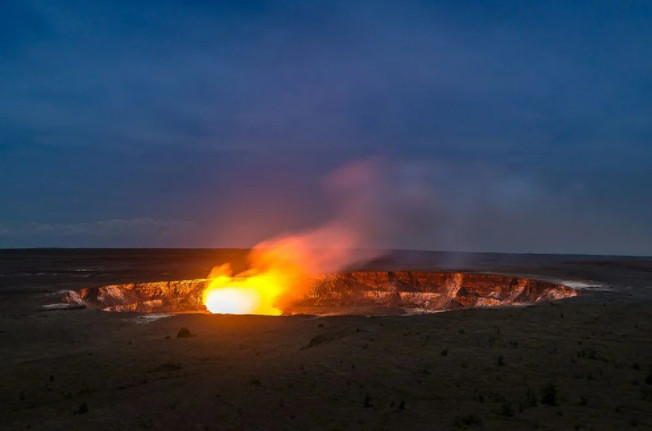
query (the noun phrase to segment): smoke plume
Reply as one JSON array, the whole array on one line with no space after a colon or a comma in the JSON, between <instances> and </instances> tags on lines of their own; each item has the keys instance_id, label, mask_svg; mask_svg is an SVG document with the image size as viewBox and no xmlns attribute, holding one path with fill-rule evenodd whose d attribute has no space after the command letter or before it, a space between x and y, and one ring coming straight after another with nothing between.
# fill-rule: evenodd
<instances>
[{"instance_id":1,"label":"smoke plume","mask_svg":"<svg viewBox=\"0 0 652 431\"><path fill-rule=\"evenodd\" d=\"M396 234L413 234L427 227L427 220L433 206L433 198L427 187L421 185L411 169L411 175L405 175L408 171L393 169L383 159L374 157L346 163L326 176L323 181L324 190L333 205L333 216L329 221L320 226L300 232L281 235L261 242L254 247L250 256L252 264L261 269L273 267L292 267L306 275L339 271L348 267L366 262L382 254L382 250Z\"/></svg>"}]
</instances>

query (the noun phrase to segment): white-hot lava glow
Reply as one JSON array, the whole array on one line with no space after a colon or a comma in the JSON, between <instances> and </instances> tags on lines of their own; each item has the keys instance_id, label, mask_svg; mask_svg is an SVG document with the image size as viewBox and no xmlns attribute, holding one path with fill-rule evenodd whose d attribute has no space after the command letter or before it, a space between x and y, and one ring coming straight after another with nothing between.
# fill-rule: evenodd
<instances>
[{"instance_id":1,"label":"white-hot lava glow","mask_svg":"<svg viewBox=\"0 0 652 431\"><path fill-rule=\"evenodd\" d=\"M229 265L225 265L215 269L209 277L208 284L203 293L203 302L210 313L227 314L247 314L280 315L281 311L276 306L277 298L282 291L283 284L281 278L275 277L273 272L268 272L257 274L240 274L236 277L232 277Z\"/></svg>"},{"instance_id":2,"label":"white-hot lava glow","mask_svg":"<svg viewBox=\"0 0 652 431\"><path fill-rule=\"evenodd\" d=\"M226 314L247 314L254 313L260 306L261 300L261 296L255 289L247 288L226 287L212 289L207 292L204 300L206 307L211 313Z\"/></svg>"}]
</instances>

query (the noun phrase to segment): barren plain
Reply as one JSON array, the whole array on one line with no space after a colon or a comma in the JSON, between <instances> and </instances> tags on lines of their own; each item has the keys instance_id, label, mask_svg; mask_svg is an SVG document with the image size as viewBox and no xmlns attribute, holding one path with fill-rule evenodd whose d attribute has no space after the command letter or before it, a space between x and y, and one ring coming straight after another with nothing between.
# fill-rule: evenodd
<instances>
[{"instance_id":1,"label":"barren plain","mask_svg":"<svg viewBox=\"0 0 652 431\"><path fill-rule=\"evenodd\" d=\"M478 254L397 251L367 265L364 269L421 271L449 269L530 277L583 289L581 296L529 306L469 309L407 316L255 316L180 314L153 319L151 314L109 313L92 310L43 311L43 305L59 302L63 290L119 283L205 278L212 266L227 261L244 268L246 250L4 250L0 252L0 429L74 430L179 429L206 430L341 430L426 429L439 430L482 429L599 430L652 429L652 258L628 257Z\"/></svg>"}]
</instances>

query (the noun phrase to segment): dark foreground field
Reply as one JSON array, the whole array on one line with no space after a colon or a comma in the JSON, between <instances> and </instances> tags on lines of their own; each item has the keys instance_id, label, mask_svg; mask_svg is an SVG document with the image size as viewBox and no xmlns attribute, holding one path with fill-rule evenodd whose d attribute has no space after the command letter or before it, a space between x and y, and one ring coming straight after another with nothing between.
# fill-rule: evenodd
<instances>
[{"instance_id":1,"label":"dark foreground field","mask_svg":"<svg viewBox=\"0 0 652 431\"><path fill-rule=\"evenodd\" d=\"M58 301L57 290L124 282L205 277L212 265L228 260L242 261L243 251L195 250L56 250L48 251L0 251L0 426L4 429L116 429L280 429L371 430L382 429L564 429L652 429L652 259L567 256L454 255L437 253L400 252L370 265L379 269L432 269L449 267L571 281L589 286L581 297L529 307L467 310L416 316L366 317L290 317L179 315L148 322L138 314L106 313L85 310L41 312L39 306ZM177 337L180 329L186 327L193 336Z\"/></svg>"}]
</instances>

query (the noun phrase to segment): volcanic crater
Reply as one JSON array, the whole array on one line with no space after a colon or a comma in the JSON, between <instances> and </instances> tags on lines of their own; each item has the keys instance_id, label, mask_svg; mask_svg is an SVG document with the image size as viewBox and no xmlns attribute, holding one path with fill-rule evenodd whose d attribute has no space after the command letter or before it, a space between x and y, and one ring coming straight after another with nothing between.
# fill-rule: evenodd
<instances>
[{"instance_id":1,"label":"volcanic crater","mask_svg":"<svg viewBox=\"0 0 652 431\"><path fill-rule=\"evenodd\" d=\"M414 271L357 271L319 275L306 280L301 296L283 300L279 308L283 315L304 314L326 315L331 314L400 314L414 312L431 312L465 308L525 305L577 296L579 291L560 284L509 275L439 271L420 272ZM184 280L129 283L71 290L64 295L64 301L71 305L112 312L171 313L204 313L209 312L203 302L203 293L209 283L209 279Z\"/></svg>"}]
</instances>

